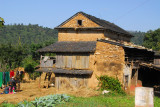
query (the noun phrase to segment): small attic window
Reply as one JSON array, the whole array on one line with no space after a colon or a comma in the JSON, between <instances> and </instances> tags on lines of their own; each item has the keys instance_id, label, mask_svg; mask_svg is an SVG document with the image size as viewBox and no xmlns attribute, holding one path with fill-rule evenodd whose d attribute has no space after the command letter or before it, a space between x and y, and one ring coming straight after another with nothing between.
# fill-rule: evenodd
<instances>
[{"instance_id":1,"label":"small attic window","mask_svg":"<svg viewBox=\"0 0 160 107\"><path fill-rule=\"evenodd\" d=\"M82 26L82 20L77 20L77 24L80 26Z\"/></svg>"}]
</instances>

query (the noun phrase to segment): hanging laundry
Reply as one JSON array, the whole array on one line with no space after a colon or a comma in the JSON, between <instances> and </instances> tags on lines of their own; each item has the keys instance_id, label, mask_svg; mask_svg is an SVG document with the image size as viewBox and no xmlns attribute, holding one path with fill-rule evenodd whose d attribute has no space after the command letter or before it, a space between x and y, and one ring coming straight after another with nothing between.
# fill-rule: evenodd
<instances>
[{"instance_id":1,"label":"hanging laundry","mask_svg":"<svg viewBox=\"0 0 160 107\"><path fill-rule=\"evenodd\" d=\"M3 79L3 72L0 72L0 87L2 87Z\"/></svg>"},{"instance_id":2,"label":"hanging laundry","mask_svg":"<svg viewBox=\"0 0 160 107\"><path fill-rule=\"evenodd\" d=\"M5 72L3 72L3 83L5 86Z\"/></svg>"},{"instance_id":3,"label":"hanging laundry","mask_svg":"<svg viewBox=\"0 0 160 107\"><path fill-rule=\"evenodd\" d=\"M10 79L10 74L9 76L10 72L5 72L5 85L7 85L7 83L8 83Z\"/></svg>"},{"instance_id":4,"label":"hanging laundry","mask_svg":"<svg viewBox=\"0 0 160 107\"><path fill-rule=\"evenodd\" d=\"M10 73L10 77L11 79L14 75L14 70L11 70Z\"/></svg>"}]
</instances>

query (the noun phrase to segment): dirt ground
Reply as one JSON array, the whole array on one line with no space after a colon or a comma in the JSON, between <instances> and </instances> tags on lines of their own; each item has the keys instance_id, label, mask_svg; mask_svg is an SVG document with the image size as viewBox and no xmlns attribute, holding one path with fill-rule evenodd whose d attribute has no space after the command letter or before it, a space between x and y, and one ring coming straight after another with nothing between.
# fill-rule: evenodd
<instances>
[{"instance_id":1,"label":"dirt ground","mask_svg":"<svg viewBox=\"0 0 160 107\"><path fill-rule=\"evenodd\" d=\"M44 88L39 88L39 82L37 81L30 81L29 83L29 81L25 83L21 83L21 91L14 94L0 94L0 104L6 101L9 102L14 103L18 103L22 101L26 100L30 101L35 99L36 97L47 96L45 95L56 94L66 94L75 96L80 97L87 97L99 95L100 93L97 91L90 89L83 88L79 89L75 89L73 90L74 89L67 90L69 89L65 90L64 89L62 90L58 90L54 87L49 87L48 89ZM0 93L3 92L2 88L1 90L0 88Z\"/></svg>"}]
</instances>

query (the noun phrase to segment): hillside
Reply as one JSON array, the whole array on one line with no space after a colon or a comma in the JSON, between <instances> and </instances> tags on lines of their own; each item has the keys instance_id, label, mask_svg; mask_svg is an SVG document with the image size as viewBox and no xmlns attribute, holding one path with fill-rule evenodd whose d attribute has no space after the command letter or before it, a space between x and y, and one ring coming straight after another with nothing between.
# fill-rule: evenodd
<instances>
[{"instance_id":1,"label":"hillside","mask_svg":"<svg viewBox=\"0 0 160 107\"><path fill-rule=\"evenodd\" d=\"M143 44L144 36L145 36L145 32L135 31L127 31L130 33L134 36L131 40L131 42L135 43L133 44L142 45Z\"/></svg>"},{"instance_id":2,"label":"hillside","mask_svg":"<svg viewBox=\"0 0 160 107\"><path fill-rule=\"evenodd\" d=\"M33 43L36 44L43 44L45 42L50 42L54 41L53 42L57 41L57 39L58 31L54 29L44 27L36 25L30 25L32 24L27 25L19 24L16 24L12 25L6 25L2 28L0 30L0 44L3 44L9 42L7 43L15 44L20 40L22 44L26 44L29 45ZM131 39L131 43L132 42L138 45L142 45L145 34L145 32L135 31L127 31L129 32L133 35L135 36Z\"/></svg>"},{"instance_id":3,"label":"hillside","mask_svg":"<svg viewBox=\"0 0 160 107\"><path fill-rule=\"evenodd\" d=\"M153 31L154 30L148 30L150 31L146 32L144 39L143 45L148 48L152 49L156 51L160 51L160 28L157 29Z\"/></svg>"},{"instance_id":4,"label":"hillside","mask_svg":"<svg viewBox=\"0 0 160 107\"><path fill-rule=\"evenodd\" d=\"M14 24L15 25L6 25L2 28L0 30L0 44L4 44L8 42L8 43L15 44L20 40L21 42L21 44L25 44L29 45L33 43L38 44L40 44L47 41L56 41L57 39L57 34L58 34L57 30L52 29L36 25L30 25L32 24L27 25L19 24L18 25Z\"/></svg>"}]
</instances>

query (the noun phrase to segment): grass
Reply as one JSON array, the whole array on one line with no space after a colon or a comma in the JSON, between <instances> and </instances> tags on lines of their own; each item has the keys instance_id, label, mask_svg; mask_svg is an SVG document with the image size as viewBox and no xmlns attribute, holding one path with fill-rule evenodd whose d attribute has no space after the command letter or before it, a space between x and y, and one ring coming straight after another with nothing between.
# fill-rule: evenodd
<instances>
[{"instance_id":1,"label":"grass","mask_svg":"<svg viewBox=\"0 0 160 107\"><path fill-rule=\"evenodd\" d=\"M2 103L1 105L0 103L0 107L16 107L16 104L8 103Z\"/></svg>"},{"instance_id":2,"label":"grass","mask_svg":"<svg viewBox=\"0 0 160 107\"><path fill-rule=\"evenodd\" d=\"M132 107L136 106L133 104L135 104L134 100L135 100L134 96L124 95L117 94L113 93L106 95L102 95L90 97L85 98L83 97L76 97L72 96L71 100L69 102L62 104L57 105L56 107ZM160 105L160 98L156 97L154 97L154 107L159 107ZM4 104L0 104L0 107L15 107L17 106L9 103L2 103Z\"/></svg>"},{"instance_id":3,"label":"grass","mask_svg":"<svg viewBox=\"0 0 160 107\"><path fill-rule=\"evenodd\" d=\"M160 107L160 98L156 97L154 97L154 107Z\"/></svg>"},{"instance_id":4,"label":"grass","mask_svg":"<svg viewBox=\"0 0 160 107\"><path fill-rule=\"evenodd\" d=\"M109 94L111 95L102 95L91 97L86 98L82 97L75 97L73 96L70 102L66 102L68 103L58 105L58 107L121 107L119 106L126 107L134 107L134 96L122 95L113 95Z\"/></svg>"}]
</instances>

